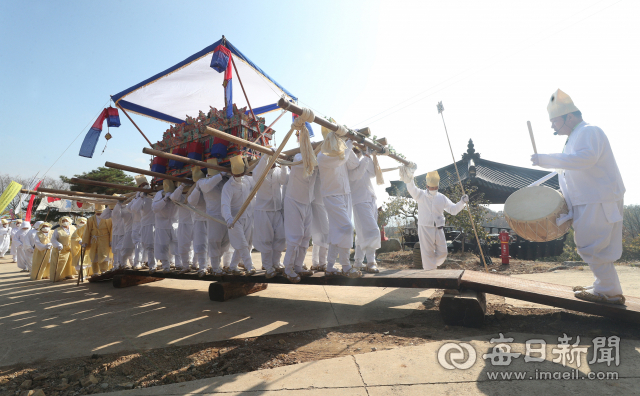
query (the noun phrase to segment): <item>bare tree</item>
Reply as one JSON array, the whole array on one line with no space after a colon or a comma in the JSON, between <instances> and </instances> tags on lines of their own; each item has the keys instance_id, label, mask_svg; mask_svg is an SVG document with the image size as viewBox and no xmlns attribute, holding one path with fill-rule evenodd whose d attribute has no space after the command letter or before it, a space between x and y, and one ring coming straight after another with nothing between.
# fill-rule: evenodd
<instances>
[{"instance_id":1,"label":"bare tree","mask_svg":"<svg viewBox=\"0 0 640 396\"><path fill-rule=\"evenodd\" d=\"M640 205L627 205L624 207L623 222L623 235L626 237L624 238L633 239L637 238L640 234Z\"/></svg>"}]
</instances>

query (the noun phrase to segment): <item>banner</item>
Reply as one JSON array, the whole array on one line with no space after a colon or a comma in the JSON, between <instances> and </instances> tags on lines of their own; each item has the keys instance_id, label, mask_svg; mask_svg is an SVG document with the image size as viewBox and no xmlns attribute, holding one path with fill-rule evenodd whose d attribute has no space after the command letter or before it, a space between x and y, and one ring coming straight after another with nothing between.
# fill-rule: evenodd
<instances>
[{"instance_id":1,"label":"banner","mask_svg":"<svg viewBox=\"0 0 640 396\"><path fill-rule=\"evenodd\" d=\"M22 189L22 185L19 184L12 180L11 182L0 197L0 212L4 211L4 210L20 191Z\"/></svg>"},{"instance_id":2,"label":"banner","mask_svg":"<svg viewBox=\"0 0 640 396\"><path fill-rule=\"evenodd\" d=\"M29 201L28 207L25 216L25 221L30 222L31 220L31 215L34 201L36 196L35 195L31 195ZM40 180L35 187L31 190L36 191L37 191L37 189L40 185L42 182L42 180Z\"/></svg>"}]
</instances>

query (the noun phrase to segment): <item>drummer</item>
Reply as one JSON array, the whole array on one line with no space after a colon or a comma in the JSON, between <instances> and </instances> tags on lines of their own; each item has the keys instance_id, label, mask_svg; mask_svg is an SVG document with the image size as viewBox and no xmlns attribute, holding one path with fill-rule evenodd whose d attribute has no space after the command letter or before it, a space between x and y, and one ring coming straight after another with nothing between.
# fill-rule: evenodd
<instances>
[{"instance_id":1,"label":"drummer","mask_svg":"<svg viewBox=\"0 0 640 396\"><path fill-rule=\"evenodd\" d=\"M552 95L547 108L552 127L557 135L568 135L562 154L534 154L531 158L533 164L545 168L558 169L560 186L569 208L569 214L558 219L558 225L572 218L576 244L578 253L594 273L595 281L592 285L584 287L578 286L574 287L575 296L584 300L617 304L624 304L620 282L613 263L622 256L622 226L623 200L625 189L614 155L606 135L599 127L590 125L583 121L581 113L566 93L559 89Z\"/></svg>"},{"instance_id":2,"label":"drummer","mask_svg":"<svg viewBox=\"0 0 640 396\"><path fill-rule=\"evenodd\" d=\"M428 270L432 270L443 264L447 256L447 248L444 230L445 221L444 212L445 210L452 215L457 215L469 201L468 195L463 195L457 205L452 202L444 195L438 192L440 178L437 171L427 172L426 179L427 189L423 190L416 187L412 176L406 184L408 192L418 204L418 232L423 269Z\"/></svg>"}]
</instances>

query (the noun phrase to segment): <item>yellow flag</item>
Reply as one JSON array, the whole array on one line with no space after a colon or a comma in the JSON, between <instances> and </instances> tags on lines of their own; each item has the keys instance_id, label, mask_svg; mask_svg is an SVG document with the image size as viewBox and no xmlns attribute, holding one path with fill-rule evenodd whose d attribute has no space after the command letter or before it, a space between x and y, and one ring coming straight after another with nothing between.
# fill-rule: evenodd
<instances>
[{"instance_id":1,"label":"yellow flag","mask_svg":"<svg viewBox=\"0 0 640 396\"><path fill-rule=\"evenodd\" d=\"M14 181L12 181L9 185L4 191L0 197L0 212L4 211L5 209L20 191L22 189L22 185L19 184Z\"/></svg>"}]
</instances>

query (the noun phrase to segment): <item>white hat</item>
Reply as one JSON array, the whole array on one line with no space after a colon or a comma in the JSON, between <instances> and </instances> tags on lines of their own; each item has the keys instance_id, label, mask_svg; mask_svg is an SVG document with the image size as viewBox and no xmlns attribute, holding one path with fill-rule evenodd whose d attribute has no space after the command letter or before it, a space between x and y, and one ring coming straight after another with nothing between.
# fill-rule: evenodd
<instances>
[{"instance_id":1,"label":"white hat","mask_svg":"<svg viewBox=\"0 0 640 396\"><path fill-rule=\"evenodd\" d=\"M145 175L136 175L135 177L135 181L138 187L139 187L144 184L149 184Z\"/></svg>"},{"instance_id":2,"label":"white hat","mask_svg":"<svg viewBox=\"0 0 640 396\"><path fill-rule=\"evenodd\" d=\"M207 168L207 175L210 176L214 176L220 173L220 171L215 169L209 168ZM214 157L213 158L209 158L206 162L213 165L218 165L218 159ZM196 181L195 178L194 176L194 181Z\"/></svg>"},{"instance_id":3,"label":"white hat","mask_svg":"<svg viewBox=\"0 0 640 396\"><path fill-rule=\"evenodd\" d=\"M174 190L175 192L175 185L173 181L172 180L164 179L163 182L163 189L165 193L172 193Z\"/></svg>"},{"instance_id":4,"label":"white hat","mask_svg":"<svg viewBox=\"0 0 640 396\"><path fill-rule=\"evenodd\" d=\"M245 169L245 164L243 160L243 156L242 155L238 155L230 158L231 167L231 171L233 175L239 175L244 173Z\"/></svg>"},{"instance_id":5,"label":"white hat","mask_svg":"<svg viewBox=\"0 0 640 396\"><path fill-rule=\"evenodd\" d=\"M426 180L427 186L432 187L438 187L439 185L440 177L437 171L431 171L433 172L428 172L426 175Z\"/></svg>"},{"instance_id":6,"label":"white hat","mask_svg":"<svg viewBox=\"0 0 640 396\"><path fill-rule=\"evenodd\" d=\"M579 110L575 105L569 95L558 89L551 97L547 108L549 115L550 120L560 116L575 112Z\"/></svg>"}]
</instances>

